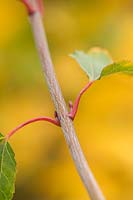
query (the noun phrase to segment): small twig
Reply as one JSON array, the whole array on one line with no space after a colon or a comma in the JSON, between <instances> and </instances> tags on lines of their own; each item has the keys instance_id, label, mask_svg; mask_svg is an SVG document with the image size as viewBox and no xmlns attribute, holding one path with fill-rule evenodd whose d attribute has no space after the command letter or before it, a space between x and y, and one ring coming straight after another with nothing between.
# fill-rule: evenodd
<instances>
[{"instance_id":1,"label":"small twig","mask_svg":"<svg viewBox=\"0 0 133 200\"><path fill-rule=\"evenodd\" d=\"M82 96L87 90L94 82L95 81L92 81L88 83L80 92L75 101L74 105L73 106L71 101L69 102L70 112L68 115L73 121L75 117L78 110L79 103Z\"/></svg>"},{"instance_id":2,"label":"small twig","mask_svg":"<svg viewBox=\"0 0 133 200\"><path fill-rule=\"evenodd\" d=\"M73 126L72 120L69 118L67 108L63 97L57 80L55 74L54 70L53 65L48 47L46 36L41 17L39 12L36 11L35 13L29 16L33 33L36 45L42 65L44 73L48 86L51 96L55 106L55 110L57 111L57 115L66 140L68 146L78 172L90 196L91 200L105 200L105 199L93 175L88 165L80 145ZM37 0L32 0L32 5L36 5L37 7Z\"/></svg>"},{"instance_id":3,"label":"small twig","mask_svg":"<svg viewBox=\"0 0 133 200\"><path fill-rule=\"evenodd\" d=\"M36 117L38 118L34 118L27 121L21 124L15 128L11 131L5 136L6 140L9 140L11 136L13 136L16 132L24 127L29 124L40 121L46 121L51 123L57 126L60 126L60 122L58 120L50 118L51 117Z\"/></svg>"}]
</instances>

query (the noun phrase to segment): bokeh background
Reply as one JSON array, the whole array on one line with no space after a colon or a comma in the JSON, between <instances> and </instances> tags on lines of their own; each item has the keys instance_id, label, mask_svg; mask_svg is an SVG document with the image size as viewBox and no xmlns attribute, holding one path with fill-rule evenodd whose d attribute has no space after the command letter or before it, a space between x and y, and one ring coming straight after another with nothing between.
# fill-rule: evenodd
<instances>
[{"instance_id":1,"label":"bokeh background","mask_svg":"<svg viewBox=\"0 0 133 200\"><path fill-rule=\"evenodd\" d=\"M101 79L101 80L96 82L84 96L81 101L77 116L74 123L77 131L78 137L94 174L108 200L133 200L133 77L119 74ZM133 2L128 0L57 0L45 0L45 15L44 19L50 48L55 68L60 85L66 101L75 99L79 91L89 81L76 62L67 56L76 49L86 51L93 46L100 46L109 50L115 60L129 60L133 61ZM19 1L9 0L0 1L0 131L6 135L13 128L22 122L30 118L44 115L49 116L53 116L54 108L45 82L27 18L25 8ZM11 140L16 155L18 172L14 200L88 200L88 196L76 171L71 158L62 133L59 128L44 122L40 122L29 126L17 133Z\"/></svg>"}]
</instances>

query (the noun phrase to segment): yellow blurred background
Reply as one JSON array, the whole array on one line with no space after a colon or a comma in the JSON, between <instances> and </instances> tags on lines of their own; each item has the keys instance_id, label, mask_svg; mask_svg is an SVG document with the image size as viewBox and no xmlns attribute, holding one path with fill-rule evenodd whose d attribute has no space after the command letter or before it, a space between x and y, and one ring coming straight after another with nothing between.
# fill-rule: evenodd
<instances>
[{"instance_id":1,"label":"yellow blurred background","mask_svg":"<svg viewBox=\"0 0 133 200\"><path fill-rule=\"evenodd\" d=\"M133 77L119 74L101 79L101 80L96 82L84 96L81 101L77 116L74 123L77 131L78 137L94 174L104 193L108 200L133 200L133 92ZM67 0L45 0L45 15L44 19L50 48L58 79L66 101L74 100L79 91L89 81L76 62L67 56L76 49L81 50L87 50L93 46L100 46L108 49L115 60L133 60L133 4L132 0ZM18 1L8 0L0 1L0 110L0 131L6 135L13 128L19 124L31 118L44 115L49 116L53 116L54 108L42 72L41 67L34 44L30 27L27 18L24 6ZM66 145L62 132L57 128L44 122L40 122L29 126L17 133L11 140L16 155L18 172L17 173L16 192L13 200L88 200L88 195L76 171Z\"/></svg>"}]
</instances>

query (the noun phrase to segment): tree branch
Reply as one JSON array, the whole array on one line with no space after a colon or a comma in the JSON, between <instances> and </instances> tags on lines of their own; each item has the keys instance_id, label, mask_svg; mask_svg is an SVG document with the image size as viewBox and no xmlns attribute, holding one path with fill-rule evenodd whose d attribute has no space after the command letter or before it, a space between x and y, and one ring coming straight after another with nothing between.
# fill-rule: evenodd
<instances>
[{"instance_id":1,"label":"tree branch","mask_svg":"<svg viewBox=\"0 0 133 200\"><path fill-rule=\"evenodd\" d=\"M69 118L68 113L65 102L63 97L58 83L55 74L54 70L53 65L49 51L46 37L40 13L36 11L31 15L29 15L29 17L36 45L42 65L44 73L48 86L50 93L56 109L58 116L59 121L60 119L60 124L66 140L69 149L72 157L73 159L78 172L86 188L92 200L105 200L105 199L93 175L89 167L85 158L78 140L73 126L72 120ZM31 0L32 4L30 5L36 4L38 0Z\"/></svg>"}]
</instances>

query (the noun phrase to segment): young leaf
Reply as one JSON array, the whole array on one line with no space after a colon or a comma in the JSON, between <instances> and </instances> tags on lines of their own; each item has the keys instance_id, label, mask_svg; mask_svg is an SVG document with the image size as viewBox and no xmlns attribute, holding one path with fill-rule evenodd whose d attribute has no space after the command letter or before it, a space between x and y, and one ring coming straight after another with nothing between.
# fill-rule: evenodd
<instances>
[{"instance_id":1,"label":"young leaf","mask_svg":"<svg viewBox=\"0 0 133 200\"><path fill-rule=\"evenodd\" d=\"M112 59L107 51L99 48L93 48L87 53L85 53L81 51L76 51L71 55L70 56L76 60L84 71L86 72L91 81L99 79L99 78L104 67L112 63L113 63Z\"/></svg>"},{"instance_id":2,"label":"young leaf","mask_svg":"<svg viewBox=\"0 0 133 200\"><path fill-rule=\"evenodd\" d=\"M116 73L121 72L131 75L133 75L133 63L126 61L122 61L120 62L111 64L111 65L105 67L102 71L100 78L104 76L110 75Z\"/></svg>"},{"instance_id":3,"label":"young leaf","mask_svg":"<svg viewBox=\"0 0 133 200\"><path fill-rule=\"evenodd\" d=\"M14 190L15 181L16 173L16 162L14 156L15 156L13 151L9 143L4 140L6 139L2 139L1 141L0 139L0 200L11 200L13 196ZM0 134L0 138L3 138L3 136L4 135Z\"/></svg>"}]
</instances>

